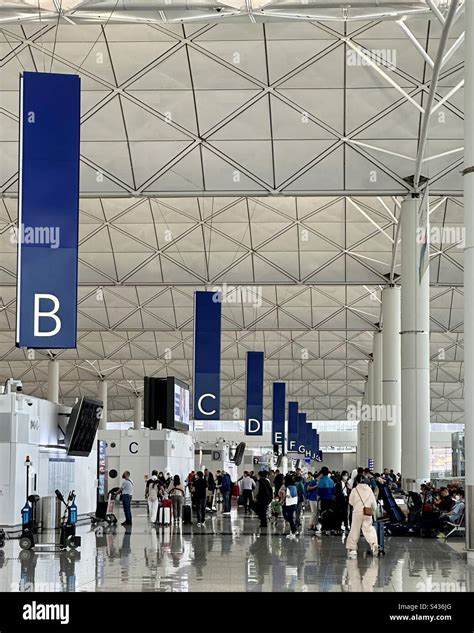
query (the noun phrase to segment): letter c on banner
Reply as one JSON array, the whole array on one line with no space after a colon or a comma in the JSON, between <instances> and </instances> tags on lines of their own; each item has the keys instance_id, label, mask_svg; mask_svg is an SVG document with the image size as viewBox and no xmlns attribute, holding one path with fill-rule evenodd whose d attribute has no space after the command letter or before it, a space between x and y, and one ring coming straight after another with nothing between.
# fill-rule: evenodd
<instances>
[{"instance_id":1,"label":"letter c on banner","mask_svg":"<svg viewBox=\"0 0 474 633\"><path fill-rule=\"evenodd\" d=\"M129 452L133 454L137 454L138 452L138 442L131 442L129 446ZM137 448L134 450L132 450L132 446Z\"/></svg>"},{"instance_id":2,"label":"letter c on banner","mask_svg":"<svg viewBox=\"0 0 474 633\"><path fill-rule=\"evenodd\" d=\"M217 412L216 411L215 409L211 411L205 411L202 407L202 401L206 398L212 398L214 401L216 398L215 394L207 393L202 395L201 395L199 399L198 400L198 408L200 412L204 415L213 415Z\"/></svg>"},{"instance_id":3,"label":"letter c on banner","mask_svg":"<svg viewBox=\"0 0 474 633\"><path fill-rule=\"evenodd\" d=\"M61 320L56 314L60 308L60 304L58 298L51 294L40 294L36 293L34 296L34 336L55 336L61 329ZM41 317L53 319L56 324L54 329L49 331L40 331L39 326L39 321ZM40 312L40 299L50 300L53 304L53 310L48 312Z\"/></svg>"},{"instance_id":4,"label":"letter c on banner","mask_svg":"<svg viewBox=\"0 0 474 633\"><path fill-rule=\"evenodd\" d=\"M260 421L254 418L249 418L248 421L248 432L249 434L254 433L258 433L260 429L261 425ZM252 429L252 423L256 423L256 428Z\"/></svg>"}]
</instances>

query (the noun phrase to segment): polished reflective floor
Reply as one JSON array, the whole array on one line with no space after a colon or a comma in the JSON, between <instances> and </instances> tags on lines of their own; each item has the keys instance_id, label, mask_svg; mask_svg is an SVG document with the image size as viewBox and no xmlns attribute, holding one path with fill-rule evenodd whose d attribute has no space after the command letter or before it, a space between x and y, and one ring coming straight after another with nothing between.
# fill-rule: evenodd
<instances>
[{"instance_id":1,"label":"polished reflective floor","mask_svg":"<svg viewBox=\"0 0 474 633\"><path fill-rule=\"evenodd\" d=\"M261 531L257 519L245 517L235 509L230 517L209 516L204 528L189 526L154 529L149 525L145 508L135 508L133 528L93 529L85 524L77 529L82 538L82 548L76 552L50 552L21 551L17 540L9 540L0 552L0 591L87 591L160 591L164 592L233 591L245 592L272 591L344 592L359 591L418 591L451 592L474 591L474 567L467 565L462 538L453 538L448 541L410 537L386 537L386 555L378 559L368 556L365 542L361 538L358 560L347 560L343 537L327 536L311 536L305 529L296 541L286 540L283 520Z\"/></svg>"}]
</instances>

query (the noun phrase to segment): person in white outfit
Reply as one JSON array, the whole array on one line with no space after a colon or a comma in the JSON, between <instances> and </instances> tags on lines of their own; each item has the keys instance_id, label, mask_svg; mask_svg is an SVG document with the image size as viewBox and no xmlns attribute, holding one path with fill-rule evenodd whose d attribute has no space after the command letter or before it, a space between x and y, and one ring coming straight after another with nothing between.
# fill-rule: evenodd
<instances>
[{"instance_id":1,"label":"person in white outfit","mask_svg":"<svg viewBox=\"0 0 474 633\"><path fill-rule=\"evenodd\" d=\"M158 471L154 470L150 479L147 481L145 495L148 503L149 515L151 523L155 524L156 521L159 503L159 497L161 486L158 480L157 472Z\"/></svg>"},{"instance_id":2,"label":"person in white outfit","mask_svg":"<svg viewBox=\"0 0 474 633\"><path fill-rule=\"evenodd\" d=\"M378 540L376 531L373 525L373 519L377 506L374 494L369 485L366 484L364 476L359 474L356 478L355 483L349 497L349 504L353 507L351 528L346 543L346 547L350 558L356 558L361 529L364 536L371 549L374 556L379 556ZM363 508L370 508L372 513L365 513Z\"/></svg>"}]
</instances>

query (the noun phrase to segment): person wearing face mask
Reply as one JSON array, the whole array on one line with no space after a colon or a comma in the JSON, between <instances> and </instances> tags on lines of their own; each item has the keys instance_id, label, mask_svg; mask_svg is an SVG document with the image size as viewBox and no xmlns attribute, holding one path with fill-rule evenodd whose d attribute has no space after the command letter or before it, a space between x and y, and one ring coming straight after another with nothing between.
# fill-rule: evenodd
<instances>
[{"instance_id":1,"label":"person wearing face mask","mask_svg":"<svg viewBox=\"0 0 474 633\"><path fill-rule=\"evenodd\" d=\"M348 485L349 475L348 471L343 470L341 474L341 489L343 497L344 508L343 509L343 518L344 528L347 533L349 530L349 524L348 520L349 512L349 497L351 490Z\"/></svg>"}]
</instances>

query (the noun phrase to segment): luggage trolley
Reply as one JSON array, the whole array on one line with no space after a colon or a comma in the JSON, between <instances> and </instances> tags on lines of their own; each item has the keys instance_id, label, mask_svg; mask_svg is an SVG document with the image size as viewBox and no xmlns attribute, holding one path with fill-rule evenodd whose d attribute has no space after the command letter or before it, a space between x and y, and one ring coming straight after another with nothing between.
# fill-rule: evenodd
<instances>
[{"instance_id":1,"label":"luggage trolley","mask_svg":"<svg viewBox=\"0 0 474 633\"><path fill-rule=\"evenodd\" d=\"M115 513L115 506L116 498L120 488L116 487L110 490L108 494L108 498L107 502L98 502L95 514L90 517L92 526L106 522L109 526L116 525L118 521Z\"/></svg>"},{"instance_id":2,"label":"luggage trolley","mask_svg":"<svg viewBox=\"0 0 474 633\"><path fill-rule=\"evenodd\" d=\"M64 506L64 511L61 519L60 528L60 539L59 543L39 543L35 536L38 530L37 526L35 509L39 499L38 495L30 495L25 505L22 510L22 531L19 542L21 550L40 549L46 548L42 551L58 551L62 551L68 549L76 549L81 546L81 537L76 536L77 508L75 501L76 496L74 490L70 491L66 500L63 495L59 490L55 490L55 495Z\"/></svg>"}]
</instances>

